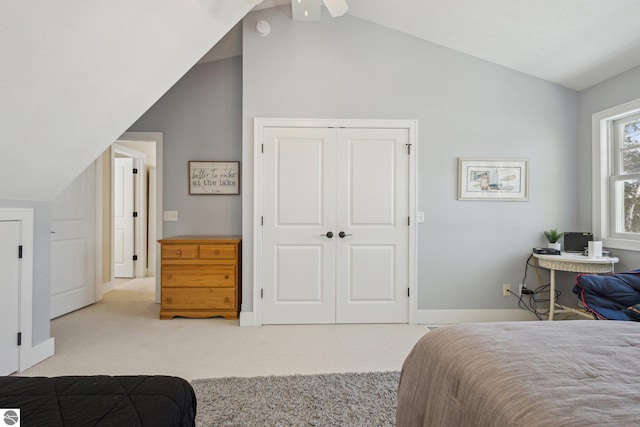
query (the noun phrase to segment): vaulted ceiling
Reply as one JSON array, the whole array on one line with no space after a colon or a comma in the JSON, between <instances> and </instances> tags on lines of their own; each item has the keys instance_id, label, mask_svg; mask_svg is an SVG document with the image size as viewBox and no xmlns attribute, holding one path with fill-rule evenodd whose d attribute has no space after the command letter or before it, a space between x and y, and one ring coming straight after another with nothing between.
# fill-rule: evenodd
<instances>
[{"instance_id":1,"label":"vaulted ceiling","mask_svg":"<svg viewBox=\"0 0 640 427\"><path fill-rule=\"evenodd\" d=\"M3 52L0 63L0 199L51 200L132 123L215 45L219 49L232 49L234 43L219 42L251 9L253 0L137 0L98 0L87 2L62 0L54 2L0 2L0 38ZM534 76L577 90L591 86L640 64L640 27L636 24L640 11L639 0L348 0L348 14ZM290 0L264 0L259 8L290 4ZM236 43L241 37L231 32L224 38ZM322 19L340 19L324 13Z\"/></svg>"},{"instance_id":2,"label":"vaulted ceiling","mask_svg":"<svg viewBox=\"0 0 640 427\"><path fill-rule=\"evenodd\" d=\"M347 0L349 7L347 14L528 74L576 90L582 90L627 70L640 65L640 1L635 0L371 0ZM289 0L265 0L257 8L289 4ZM302 0L311 3L322 0ZM325 19L332 19L325 14Z\"/></svg>"}]
</instances>

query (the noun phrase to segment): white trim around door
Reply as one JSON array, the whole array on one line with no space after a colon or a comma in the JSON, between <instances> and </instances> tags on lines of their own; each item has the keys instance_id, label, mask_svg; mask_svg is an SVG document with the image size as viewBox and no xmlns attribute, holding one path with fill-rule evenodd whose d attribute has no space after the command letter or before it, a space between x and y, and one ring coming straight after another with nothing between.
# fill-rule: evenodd
<instances>
[{"instance_id":1,"label":"white trim around door","mask_svg":"<svg viewBox=\"0 0 640 427\"><path fill-rule=\"evenodd\" d=\"M262 295L263 291L263 250L262 221L264 165L263 166L262 146L266 128L338 128L361 129L406 129L409 135L407 149L409 153L408 190L408 224L409 228L408 269L408 285L409 291L408 306L408 320L410 324L416 324L417 294L417 235L416 218L417 196L417 161L418 157L417 136L418 124L416 120L373 120L351 119L295 119L255 118L254 123L254 183L253 206L253 281L252 285L253 307L253 312L246 312L241 314L241 326L262 325L263 321Z\"/></svg>"},{"instance_id":2,"label":"white trim around door","mask_svg":"<svg viewBox=\"0 0 640 427\"><path fill-rule=\"evenodd\" d=\"M34 235L34 210L30 208L1 208L0 213L0 221L20 221L20 238L22 249L22 256L20 260L19 309L19 329L22 345L19 346L18 372L22 372L54 354L54 338L50 338L39 344L34 346L32 342L33 313L32 309L33 301L33 257Z\"/></svg>"},{"instance_id":3,"label":"white trim around door","mask_svg":"<svg viewBox=\"0 0 640 427\"><path fill-rule=\"evenodd\" d=\"M155 302L160 304L160 256L159 245L156 241L163 238L163 137L163 132L125 132L116 141L132 141L151 142L155 143L156 157L155 188L156 192L155 199L155 222L154 220L156 239L154 243L156 248L155 253L155 271L148 271L149 275L154 274L156 283L156 291ZM111 288L110 283L102 285L102 294ZM98 226L102 228L102 223Z\"/></svg>"}]
</instances>

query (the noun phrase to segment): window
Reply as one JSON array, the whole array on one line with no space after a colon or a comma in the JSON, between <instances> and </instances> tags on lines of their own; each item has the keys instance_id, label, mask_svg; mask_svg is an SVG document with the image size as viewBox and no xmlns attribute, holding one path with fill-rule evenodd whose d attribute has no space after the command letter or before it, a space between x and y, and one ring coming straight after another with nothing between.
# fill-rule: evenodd
<instances>
[{"instance_id":1,"label":"window","mask_svg":"<svg viewBox=\"0 0 640 427\"><path fill-rule=\"evenodd\" d=\"M593 142L594 146L593 173L593 226L596 237L602 239L605 247L634 250L640 250L640 100L637 100L593 115Z\"/></svg>"}]
</instances>

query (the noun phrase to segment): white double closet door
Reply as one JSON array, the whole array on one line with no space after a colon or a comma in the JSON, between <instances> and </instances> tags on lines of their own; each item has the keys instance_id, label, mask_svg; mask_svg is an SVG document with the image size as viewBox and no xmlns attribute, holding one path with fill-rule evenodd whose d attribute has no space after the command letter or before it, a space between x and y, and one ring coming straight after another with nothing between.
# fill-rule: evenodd
<instances>
[{"instance_id":1,"label":"white double closet door","mask_svg":"<svg viewBox=\"0 0 640 427\"><path fill-rule=\"evenodd\" d=\"M409 237L409 178L408 129L269 128L265 128L263 135L263 295L262 306L263 324L329 323L408 323Z\"/></svg>"}]
</instances>

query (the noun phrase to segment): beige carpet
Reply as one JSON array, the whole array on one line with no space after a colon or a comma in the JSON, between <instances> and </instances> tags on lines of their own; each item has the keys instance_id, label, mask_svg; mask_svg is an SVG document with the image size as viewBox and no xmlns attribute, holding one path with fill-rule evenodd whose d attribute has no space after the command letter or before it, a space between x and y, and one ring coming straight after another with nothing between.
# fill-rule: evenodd
<instances>
[{"instance_id":1,"label":"beige carpet","mask_svg":"<svg viewBox=\"0 0 640 427\"><path fill-rule=\"evenodd\" d=\"M158 320L159 306L154 303L154 278L144 278L127 282L105 295L103 300L93 305L53 320L50 333L55 337L56 352L54 356L19 374L27 376L164 374L178 376L186 379L278 375L335 373L342 372L398 371L414 343L428 331L421 325L308 325L240 327L238 321L219 319L188 319Z\"/></svg>"}]
</instances>

